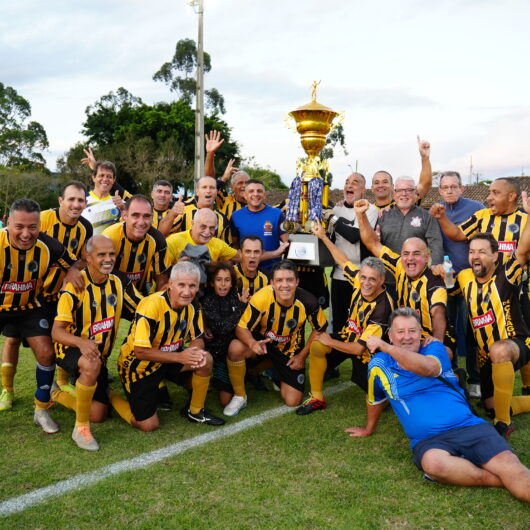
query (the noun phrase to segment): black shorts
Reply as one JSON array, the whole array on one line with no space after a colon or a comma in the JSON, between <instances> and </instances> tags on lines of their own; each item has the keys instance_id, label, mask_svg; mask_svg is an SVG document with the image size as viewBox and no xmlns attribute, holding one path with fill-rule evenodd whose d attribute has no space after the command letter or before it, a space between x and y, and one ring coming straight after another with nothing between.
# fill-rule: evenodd
<instances>
[{"instance_id":1,"label":"black shorts","mask_svg":"<svg viewBox=\"0 0 530 530\"><path fill-rule=\"evenodd\" d=\"M56 357L56 364L65 370L77 380L80 374L78 366L78 362L82 355L79 349L74 347L66 347L64 357ZM104 363L101 367L96 383L96 387L93 400L107 405L109 403L108 392L108 369Z\"/></svg>"},{"instance_id":2,"label":"black shorts","mask_svg":"<svg viewBox=\"0 0 530 530\"><path fill-rule=\"evenodd\" d=\"M7 337L24 339L39 336L51 336L51 330L56 314L57 306L57 302L42 303L42 307L25 311L5 312L0 312L0 331Z\"/></svg>"},{"instance_id":3,"label":"black shorts","mask_svg":"<svg viewBox=\"0 0 530 530\"><path fill-rule=\"evenodd\" d=\"M439 449L444 450L453 456L462 457L476 465L481 466L500 453L507 450L512 451L511 447L503 437L499 435L495 428L489 423L484 422L476 425L452 429L429 438L422 440L415 445L413 449L413 460L416 466L422 471L421 462L424 455L429 449Z\"/></svg>"},{"instance_id":4,"label":"black shorts","mask_svg":"<svg viewBox=\"0 0 530 530\"><path fill-rule=\"evenodd\" d=\"M305 369L299 370L294 370L287 366L287 363L291 357L280 352L268 344L268 352L266 356L271 360L278 374L280 381L285 383L299 391L304 393L305 385Z\"/></svg>"},{"instance_id":5,"label":"black shorts","mask_svg":"<svg viewBox=\"0 0 530 530\"><path fill-rule=\"evenodd\" d=\"M162 365L156 370L150 374L144 376L137 381L130 383L130 393L123 384L123 386L134 417L138 421L143 421L153 416L157 410L159 384L163 380L169 380L179 385L183 386L191 375L193 371L186 371L182 372L183 365L178 363L168 363Z\"/></svg>"},{"instance_id":6,"label":"black shorts","mask_svg":"<svg viewBox=\"0 0 530 530\"><path fill-rule=\"evenodd\" d=\"M329 308L330 294L325 269L321 267L313 266L308 266L298 265L299 287L302 288L313 294L317 300L318 304L324 309Z\"/></svg>"},{"instance_id":7,"label":"black shorts","mask_svg":"<svg viewBox=\"0 0 530 530\"><path fill-rule=\"evenodd\" d=\"M213 366L211 383L212 387L219 391L227 392L228 393L233 394L233 390L228 373L228 369L226 361L226 357L215 356L214 357L212 353L213 359Z\"/></svg>"}]
</instances>

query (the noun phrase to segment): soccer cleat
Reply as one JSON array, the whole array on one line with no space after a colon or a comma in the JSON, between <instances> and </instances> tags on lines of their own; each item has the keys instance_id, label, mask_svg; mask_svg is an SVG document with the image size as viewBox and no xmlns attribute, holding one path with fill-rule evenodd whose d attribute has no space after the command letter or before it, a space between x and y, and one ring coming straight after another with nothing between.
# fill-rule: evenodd
<instances>
[{"instance_id":1,"label":"soccer cleat","mask_svg":"<svg viewBox=\"0 0 530 530\"><path fill-rule=\"evenodd\" d=\"M40 426L45 433L49 434L53 434L59 432L59 427L51 417L48 410L44 410L36 409L34 415L34 421L36 425Z\"/></svg>"},{"instance_id":2,"label":"soccer cleat","mask_svg":"<svg viewBox=\"0 0 530 530\"><path fill-rule=\"evenodd\" d=\"M305 400L301 406L296 410L296 415L306 415L311 413L317 410L322 410L326 408L327 404L325 400L320 400L309 395L309 398Z\"/></svg>"},{"instance_id":3,"label":"soccer cleat","mask_svg":"<svg viewBox=\"0 0 530 530\"><path fill-rule=\"evenodd\" d=\"M231 417L237 415L247 404L247 396L242 396L234 395L228 405L223 409L223 415Z\"/></svg>"},{"instance_id":4,"label":"soccer cleat","mask_svg":"<svg viewBox=\"0 0 530 530\"><path fill-rule=\"evenodd\" d=\"M79 448L89 451L99 451L99 445L92 435L90 429L88 425L83 425L78 427L74 427L72 434L72 438Z\"/></svg>"},{"instance_id":5,"label":"soccer cleat","mask_svg":"<svg viewBox=\"0 0 530 530\"><path fill-rule=\"evenodd\" d=\"M76 394L76 390L75 385L74 385L69 382L67 383L59 386L59 388L60 390L68 393L75 397ZM52 385L52 389L53 391L53 387Z\"/></svg>"},{"instance_id":6,"label":"soccer cleat","mask_svg":"<svg viewBox=\"0 0 530 530\"><path fill-rule=\"evenodd\" d=\"M481 392L480 385L478 384L469 384L468 387L468 393L470 398L481 398Z\"/></svg>"},{"instance_id":7,"label":"soccer cleat","mask_svg":"<svg viewBox=\"0 0 530 530\"><path fill-rule=\"evenodd\" d=\"M188 421L192 422L201 423L214 426L220 426L225 424L224 420L210 413L210 412L203 408L198 414L193 414L189 409L186 416Z\"/></svg>"},{"instance_id":8,"label":"soccer cleat","mask_svg":"<svg viewBox=\"0 0 530 530\"><path fill-rule=\"evenodd\" d=\"M515 427L513 423L508 424L498 421L500 422L495 423L494 428L497 430L498 434L507 440L510 435L515 429Z\"/></svg>"},{"instance_id":9,"label":"soccer cleat","mask_svg":"<svg viewBox=\"0 0 530 530\"><path fill-rule=\"evenodd\" d=\"M11 409L14 399L14 391L8 391L4 388L2 392L0 395L0 411L3 411Z\"/></svg>"}]
</instances>

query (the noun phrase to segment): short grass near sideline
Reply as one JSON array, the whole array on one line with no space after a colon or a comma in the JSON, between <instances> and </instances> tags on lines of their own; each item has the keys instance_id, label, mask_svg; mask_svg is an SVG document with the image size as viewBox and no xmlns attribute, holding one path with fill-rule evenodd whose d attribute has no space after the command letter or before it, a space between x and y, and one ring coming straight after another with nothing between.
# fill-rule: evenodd
<instances>
[{"instance_id":1,"label":"short grass near sideline","mask_svg":"<svg viewBox=\"0 0 530 530\"><path fill-rule=\"evenodd\" d=\"M375 435L365 439L351 439L342 431L345 427L363 424L365 417L364 394L354 385L330 397L328 410L301 417L290 412L228 437L206 443L151 466L107 478L91 486L59 496L17 514L0 518L0 528L254 528L295 528L529 528L530 509L501 489L443 486L425 481L412 463L408 442L391 409L385 412ZM22 495L80 474L215 430L211 427L190 424L178 414L187 397L185 391L170 384L175 410L160 413L162 427L154 433L142 433L133 429L114 414L107 422L91 427L102 448L97 454L81 451L70 439L75 414L59 405L52 407L52 414L62 428L57 435L45 435L32 422L32 398L34 390L34 360L30 350L23 349L15 382L16 401L12 410L0 413L1 448L0 469L1 483L0 502ZM278 392L258 392L249 387L249 405L237 417L227 420L228 425L282 405ZM511 438L511 443L523 462L530 465L530 414L515 418L517 429ZM206 405L218 414L222 414L215 392L210 391ZM341 380L347 380L352 366L347 361L341 368ZM116 348L108 365L115 375ZM120 331L127 332L124 322Z\"/></svg>"}]
</instances>

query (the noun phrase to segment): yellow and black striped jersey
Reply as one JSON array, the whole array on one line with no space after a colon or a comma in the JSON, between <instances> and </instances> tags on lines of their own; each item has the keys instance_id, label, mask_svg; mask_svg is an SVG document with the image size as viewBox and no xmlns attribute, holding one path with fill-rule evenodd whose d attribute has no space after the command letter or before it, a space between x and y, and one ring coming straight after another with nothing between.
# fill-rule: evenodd
<instances>
[{"instance_id":1,"label":"yellow and black striped jersey","mask_svg":"<svg viewBox=\"0 0 530 530\"><path fill-rule=\"evenodd\" d=\"M58 241L66 247L72 256L78 260L81 259L83 250L87 240L92 237L93 231L92 226L82 215L74 225L65 224L60 220L58 208L55 208L41 212L40 217L40 230ZM45 301L57 301L65 275L65 271L61 268L57 266L51 266L43 280L42 296Z\"/></svg>"},{"instance_id":2,"label":"yellow and black striped jersey","mask_svg":"<svg viewBox=\"0 0 530 530\"><path fill-rule=\"evenodd\" d=\"M489 347L496 341L517 337L525 340L530 349L530 333L524 320L519 299L523 273L523 269L515 257L511 256L505 263L499 264L493 276L486 283L479 283L470 268L460 272L457 277L458 286L464 297L468 308L469 318L479 350L479 366L483 366L489 357Z\"/></svg>"},{"instance_id":3,"label":"yellow and black striped jersey","mask_svg":"<svg viewBox=\"0 0 530 530\"><path fill-rule=\"evenodd\" d=\"M423 334L433 335L433 327L430 309L437 305L443 305L445 308L447 304L447 291L442 278L433 274L431 270L427 267L419 278L412 280L407 276L400 256L384 245L378 257L382 260L387 270L395 277L397 293L398 292L397 307L409 307L415 310L420 316Z\"/></svg>"},{"instance_id":4,"label":"yellow and black striped jersey","mask_svg":"<svg viewBox=\"0 0 530 530\"><path fill-rule=\"evenodd\" d=\"M253 278L246 276L243 271L240 263L235 265L235 271L238 279L241 280L241 288L238 288L238 292L241 294L242 290L248 289L251 297L254 294L259 290L269 284L267 276L262 272L258 270L257 275Z\"/></svg>"},{"instance_id":5,"label":"yellow and black striped jersey","mask_svg":"<svg viewBox=\"0 0 530 530\"><path fill-rule=\"evenodd\" d=\"M148 294L152 286L149 284L153 275L159 275L167 272L169 266L167 254L167 246L165 238L158 230L151 226L143 239L139 242L131 241L126 235L125 221L109 227L102 233L112 239L115 245L117 255L115 268L126 275L128 279L134 282L137 289L144 295Z\"/></svg>"},{"instance_id":6,"label":"yellow and black striped jersey","mask_svg":"<svg viewBox=\"0 0 530 530\"><path fill-rule=\"evenodd\" d=\"M194 203L189 203L184 208L184 214L176 216L169 234L186 231L191 229L194 216L198 209L197 205ZM227 242L230 243L229 234L229 223L225 216L218 211L213 210L217 217L217 228L214 236Z\"/></svg>"},{"instance_id":7,"label":"yellow and black striped jersey","mask_svg":"<svg viewBox=\"0 0 530 530\"><path fill-rule=\"evenodd\" d=\"M293 304L289 307L285 307L276 301L272 285L263 288L252 296L237 326L239 326L255 333L261 337L270 339L269 345L275 348L285 355L292 356L298 354L305 344L304 332L306 320L310 323L313 330L324 331L327 326L325 314L312 294L297 287Z\"/></svg>"},{"instance_id":8,"label":"yellow and black striped jersey","mask_svg":"<svg viewBox=\"0 0 530 530\"><path fill-rule=\"evenodd\" d=\"M37 297L41 293L44 277L51 266L56 265L66 270L76 262L75 258L69 254L68 250L60 243L46 234L40 232L34 246L28 250L18 250L9 243L8 228L0 229L0 312L19 311L40 307Z\"/></svg>"},{"instance_id":9,"label":"yellow and black striped jersey","mask_svg":"<svg viewBox=\"0 0 530 530\"><path fill-rule=\"evenodd\" d=\"M219 194L219 192L216 201L217 210L225 216L229 222L234 212L246 206L246 203L239 202L232 194L225 195L222 199Z\"/></svg>"},{"instance_id":10,"label":"yellow and black striped jersey","mask_svg":"<svg viewBox=\"0 0 530 530\"><path fill-rule=\"evenodd\" d=\"M344 267L344 275L348 282L352 285L353 289L348 320L342 329L339 333L340 338L345 342L350 343L357 342L366 348L366 339L370 335L382 338L387 333L389 317L394 308L392 300L385 289L377 297L370 301L366 300L362 295L359 274L359 268L351 262L347 262ZM366 349L360 358L363 363L368 363L373 355Z\"/></svg>"},{"instance_id":11,"label":"yellow and black striped jersey","mask_svg":"<svg viewBox=\"0 0 530 530\"><path fill-rule=\"evenodd\" d=\"M158 229L160 223L162 219L164 219L170 210L170 208L167 209L162 211L163 210L157 210L153 208L153 212L152 225L154 228Z\"/></svg>"},{"instance_id":12,"label":"yellow and black striped jersey","mask_svg":"<svg viewBox=\"0 0 530 530\"><path fill-rule=\"evenodd\" d=\"M73 335L90 340L101 341L98 348L104 361L110 356L116 337L121 317L127 313L133 315L142 297L131 282L121 273L117 272L111 273L105 281L99 284L93 282L93 281L87 268L81 272L84 282L84 291L78 294L72 284L68 283L62 291L59 300L55 320L69 323L66 330ZM64 358L67 346L54 342L55 352L58 358Z\"/></svg>"},{"instance_id":13,"label":"yellow and black striped jersey","mask_svg":"<svg viewBox=\"0 0 530 530\"><path fill-rule=\"evenodd\" d=\"M459 225L465 236L469 239L477 233L482 232L491 233L498 242L500 259L502 255L502 262L506 262L516 249L520 237L525 227L528 216L525 212L518 210L510 214L504 215L495 215L489 207L476 212L468 219Z\"/></svg>"},{"instance_id":14,"label":"yellow and black striped jersey","mask_svg":"<svg viewBox=\"0 0 530 530\"><path fill-rule=\"evenodd\" d=\"M134 350L135 346L170 352L182 351L186 342L200 338L204 330L202 314L194 305L190 304L178 309L172 309L167 291L159 291L143 299L138 306L127 340L122 346L118 362L118 369L123 383L129 392L131 384L156 371L163 363L137 359Z\"/></svg>"}]
</instances>

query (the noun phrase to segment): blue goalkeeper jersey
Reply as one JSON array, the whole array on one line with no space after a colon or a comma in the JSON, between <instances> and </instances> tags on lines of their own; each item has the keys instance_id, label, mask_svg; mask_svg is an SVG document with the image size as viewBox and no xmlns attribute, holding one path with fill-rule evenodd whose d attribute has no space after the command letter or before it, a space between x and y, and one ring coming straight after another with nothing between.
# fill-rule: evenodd
<instances>
[{"instance_id":1,"label":"blue goalkeeper jersey","mask_svg":"<svg viewBox=\"0 0 530 530\"><path fill-rule=\"evenodd\" d=\"M442 342L436 341L420 349L419 353L433 357L440 363L440 374L451 383L458 391L453 390L436 378L420 376L402 368L388 353L377 353L369 363L368 382L368 401L372 404L378 404L388 399L409 438L411 449L421 440L455 428L470 426L485 422L471 412L463 392L458 385L458 381L451 368L451 363Z\"/></svg>"}]
</instances>

